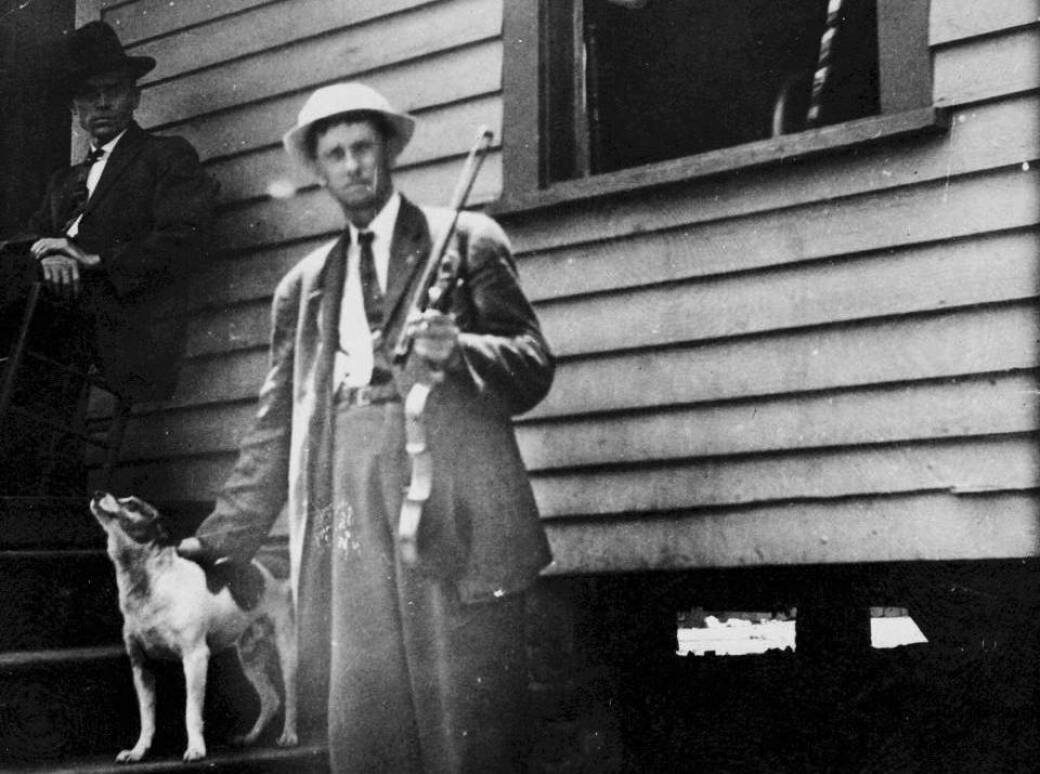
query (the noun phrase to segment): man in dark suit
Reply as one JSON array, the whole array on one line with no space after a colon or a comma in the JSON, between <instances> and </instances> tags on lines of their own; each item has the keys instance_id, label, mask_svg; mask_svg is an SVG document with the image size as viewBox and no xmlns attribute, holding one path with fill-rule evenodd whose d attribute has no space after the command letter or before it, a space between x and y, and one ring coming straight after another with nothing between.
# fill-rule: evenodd
<instances>
[{"instance_id":1,"label":"man in dark suit","mask_svg":"<svg viewBox=\"0 0 1040 774\"><path fill-rule=\"evenodd\" d=\"M126 55L114 31L104 22L91 22L71 34L68 43L68 86L74 119L90 139L91 151L83 162L52 175L43 202L22 232L5 241L0 259L0 285L6 320L16 319L18 305L33 282L41 279L49 293L47 311L38 314L33 332L35 347L45 349L54 359L83 368L96 363L110 386L123 398L133 401L166 399L172 392L184 336L184 284L191 266L198 257L214 210L216 186L203 171L194 149L183 138L155 136L141 129L132 119L141 94L136 80L156 66L153 57ZM9 454L25 460L24 449L11 450L11 432L5 432ZM28 382L47 387L51 379L31 376ZM61 395L49 394L48 399L61 400ZM10 493L12 475L5 482Z\"/></svg>"},{"instance_id":2,"label":"man in dark suit","mask_svg":"<svg viewBox=\"0 0 1040 774\"><path fill-rule=\"evenodd\" d=\"M225 556L242 561L254 553L287 502L292 573L298 603L301 703L326 715L333 772L525 771L526 762L526 680L523 593L551 558L509 418L533 407L550 389L554 363L533 311L521 291L506 236L495 222L481 214L463 212L446 257L450 309L407 322L408 306L433 243L451 219L444 209L417 207L394 190L390 165L413 134L413 118L392 108L381 95L360 84L340 84L315 91L284 141L288 153L338 201L348 225L340 238L308 255L283 279L274 295L271 368L262 389L257 417L212 514L178 549L185 555L211 562ZM416 566L402 559L395 533L409 471L403 402L416 377L392 362L391 350L406 323L413 347L409 365L430 366L444 375L430 393L425 418L433 462L433 488L422 518Z\"/></svg>"}]
</instances>

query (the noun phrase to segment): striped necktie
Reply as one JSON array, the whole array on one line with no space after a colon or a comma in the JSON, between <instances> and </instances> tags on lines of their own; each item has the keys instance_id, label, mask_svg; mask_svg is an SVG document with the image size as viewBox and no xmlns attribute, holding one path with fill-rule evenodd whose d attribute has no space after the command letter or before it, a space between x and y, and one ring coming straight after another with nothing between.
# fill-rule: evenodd
<instances>
[{"instance_id":1,"label":"striped necktie","mask_svg":"<svg viewBox=\"0 0 1040 774\"><path fill-rule=\"evenodd\" d=\"M87 181L92 166L104 156L105 152L103 148L92 148L82 162L73 167L73 181L67 204L62 232L67 232L72 225L82 214L86 207L89 196Z\"/></svg>"}]
</instances>

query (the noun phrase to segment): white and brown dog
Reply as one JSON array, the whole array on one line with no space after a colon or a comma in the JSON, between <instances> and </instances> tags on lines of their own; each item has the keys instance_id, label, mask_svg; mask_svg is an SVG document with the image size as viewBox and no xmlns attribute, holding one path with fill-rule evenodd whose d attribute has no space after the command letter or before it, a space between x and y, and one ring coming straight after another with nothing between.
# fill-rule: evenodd
<instances>
[{"instance_id":1,"label":"white and brown dog","mask_svg":"<svg viewBox=\"0 0 1040 774\"><path fill-rule=\"evenodd\" d=\"M268 619L273 627L286 696L283 731L277 742L281 746L296 745L296 635L289 583L277 579L255 560L252 564L257 581L251 604L240 604L224 584L215 584L210 571L178 555L155 508L135 497L118 498L98 492L91 501L91 510L108 535L108 553L115 566L120 606L124 619L123 636L132 669L140 716L140 735L133 748L118 753L117 762L139 761L149 751L155 731L155 679L148 667L149 659L180 659L186 679L185 723L188 737L184 760L197 760L207 755L203 732L203 707L210 654L234 646L245 674L260 698L260 713L251 730L236 741L245 744L253 743L280 706L279 694L267 673L269 648L249 646L249 636L263 629L262 619Z\"/></svg>"}]
</instances>

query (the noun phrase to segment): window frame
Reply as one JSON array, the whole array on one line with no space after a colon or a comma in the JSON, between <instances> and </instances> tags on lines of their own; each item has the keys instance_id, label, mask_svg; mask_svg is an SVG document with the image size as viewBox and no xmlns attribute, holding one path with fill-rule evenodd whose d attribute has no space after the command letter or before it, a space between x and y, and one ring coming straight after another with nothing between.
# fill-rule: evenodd
<instances>
[{"instance_id":1,"label":"window frame","mask_svg":"<svg viewBox=\"0 0 1040 774\"><path fill-rule=\"evenodd\" d=\"M503 32L503 192L493 209L501 213L532 209L749 168L780 163L901 136L940 132L949 127L949 112L933 105L931 52L929 48L929 0L877 0L879 91L881 111L878 115L636 167L547 183L547 116L543 84L548 76L548 48L546 30L551 2L558 7L562 0L510 0L504 3ZM582 0L567 0L580 20ZM576 124L581 125L582 116L576 114Z\"/></svg>"}]
</instances>

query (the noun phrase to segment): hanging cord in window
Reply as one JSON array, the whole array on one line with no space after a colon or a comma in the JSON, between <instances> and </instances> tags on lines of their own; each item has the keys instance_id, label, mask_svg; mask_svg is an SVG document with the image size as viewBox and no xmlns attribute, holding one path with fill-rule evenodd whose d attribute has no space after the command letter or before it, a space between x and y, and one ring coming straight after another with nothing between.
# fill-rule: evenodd
<instances>
[{"instance_id":1,"label":"hanging cord in window","mask_svg":"<svg viewBox=\"0 0 1040 774\"><path fill-rule=\"evenodd\" d=\"M822 107L823 93L829 81L833 68L833 55L834 43L840 24L844 0L829 0L825 27L821 37L816 66L814 70L810 101L806 117L808 126L814 126L819 121Z\"/></svg>"}]
</instances>

